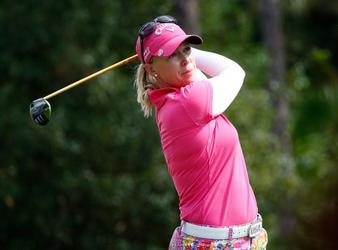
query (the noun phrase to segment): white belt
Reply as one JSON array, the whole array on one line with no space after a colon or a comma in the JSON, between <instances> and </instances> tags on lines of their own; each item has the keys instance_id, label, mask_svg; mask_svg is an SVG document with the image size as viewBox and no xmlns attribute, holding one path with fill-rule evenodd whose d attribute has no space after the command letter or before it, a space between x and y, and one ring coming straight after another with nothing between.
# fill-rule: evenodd
<instances>
[{"instance_id":1,"label":"white belt","mask_svg":"<svg viewBox=\"0 0 338 250\"><path fill-rule=\"evenodd\" d=\"M204 226L193 224L188 222L182 221L181 230L186 234L196 237L210 239L234 239L248 236L251 238L257 236L260 232L262 228L262 219L259 214L257 218L254 222L239 226L223 227L214 227Z\"/></svg>"}]
</instances>

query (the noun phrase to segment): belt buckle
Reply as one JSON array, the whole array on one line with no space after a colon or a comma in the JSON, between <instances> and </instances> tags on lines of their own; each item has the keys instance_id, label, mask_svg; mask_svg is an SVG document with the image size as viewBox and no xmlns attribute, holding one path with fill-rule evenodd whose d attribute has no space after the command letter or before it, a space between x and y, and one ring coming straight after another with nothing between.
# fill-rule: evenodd
<instances>
[{"instance_id":1,"label":"belt buckle","mask_svg":"<svg viewBox=\"0 0 338 250\"><path fill-rule=\"evenodd\" d=\"M262 223L261 221L257 221L257 222L252 223L249 228L249 237L252 238L258 235L260 232L262 228Z\"/></svg>"}]
</instances>

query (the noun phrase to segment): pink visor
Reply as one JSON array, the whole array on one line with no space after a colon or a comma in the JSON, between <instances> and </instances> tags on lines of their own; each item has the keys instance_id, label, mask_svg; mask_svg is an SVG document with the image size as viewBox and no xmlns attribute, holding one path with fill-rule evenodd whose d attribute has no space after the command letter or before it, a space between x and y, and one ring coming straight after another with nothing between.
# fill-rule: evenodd
<instances>
[{"instance_id":1,"label":"pink visor","mask_svg":"<svg viewBox=\"0 0 338 250\"><path fill-rule=\"evenodd\" d=\"M145 63L149 63L153 56L158 56L167 57L174 53L177 48L185 41L191 44L201 44L203 41L201 37L196 35L188 35L177 25L173 23L157 23L155 31L151 34L143 39L143 56ZM141 40L139 36L136 43L136 51L138 55L140 62L144 63L142 59L141 52Z\"/></svg>"}]
</instances>

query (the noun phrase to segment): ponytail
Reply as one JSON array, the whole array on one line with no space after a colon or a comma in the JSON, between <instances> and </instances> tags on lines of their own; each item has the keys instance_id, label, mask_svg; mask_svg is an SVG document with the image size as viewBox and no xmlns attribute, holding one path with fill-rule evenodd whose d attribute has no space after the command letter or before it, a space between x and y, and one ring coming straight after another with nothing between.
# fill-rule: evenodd
<instances>
[{"instance_id":1,"label":"ponytail","mask_svg":"<svg viewBox=\"0 0 338 250\"><path fill-rule=\"evenodd\" d=\"M143 64L140 64L137 69L134 84L136 88L137 92L137 101L140 105L145 117L148 118L152 113L152 106L149 100L149 97L147 91L148 89L152 89L155 87L148 80L147 72L146 71Z\"/></svg>"}]
</instances>

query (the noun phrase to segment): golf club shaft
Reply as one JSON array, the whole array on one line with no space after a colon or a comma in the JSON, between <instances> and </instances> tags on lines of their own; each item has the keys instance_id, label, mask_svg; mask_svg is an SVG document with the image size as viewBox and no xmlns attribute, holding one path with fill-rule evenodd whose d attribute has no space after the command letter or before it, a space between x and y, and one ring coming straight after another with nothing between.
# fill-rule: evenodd
<instances>
[{"instance_id":1,"label":"golf club shaft","mask_svg":"<svg viewBox=\"0 0 338 250\"><path fill-rule=\"evenodd\" d=\"M104 74L111 70L123 65L127 64L136 60L137 59L137 55L133 55L133 56L127 58L110 66L103 69L86 77L79 80L60 89L42 98L46 100L51 98L62 93L71 89L87 81L97 77L100 75Z\"/></svg>"}]
</instances>

